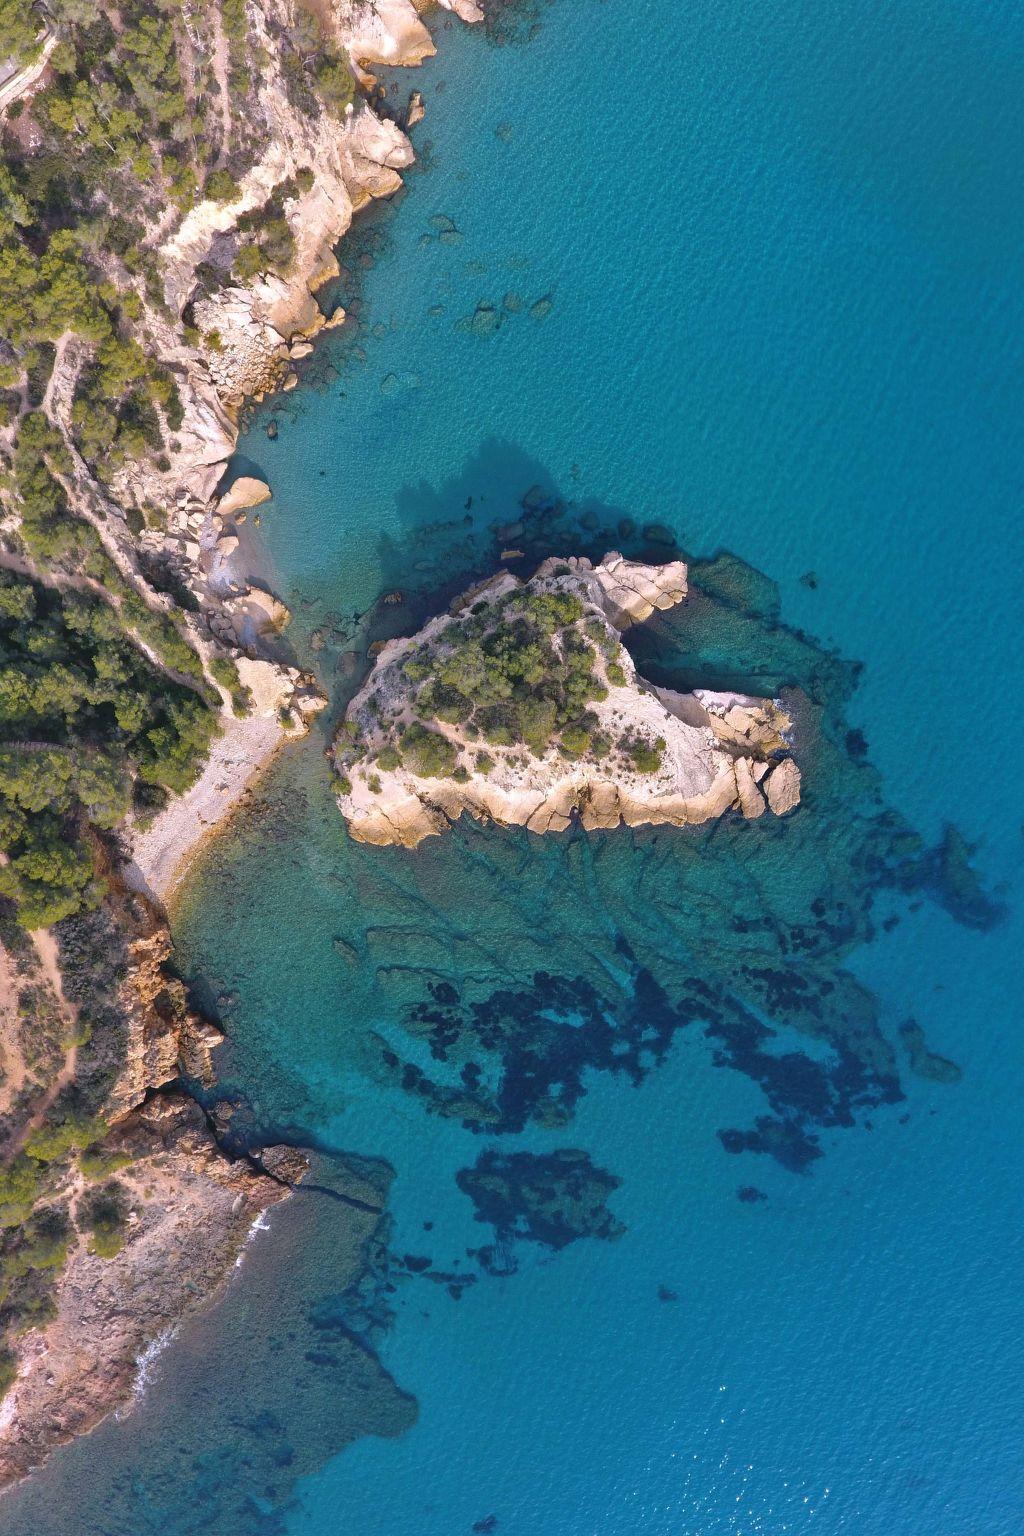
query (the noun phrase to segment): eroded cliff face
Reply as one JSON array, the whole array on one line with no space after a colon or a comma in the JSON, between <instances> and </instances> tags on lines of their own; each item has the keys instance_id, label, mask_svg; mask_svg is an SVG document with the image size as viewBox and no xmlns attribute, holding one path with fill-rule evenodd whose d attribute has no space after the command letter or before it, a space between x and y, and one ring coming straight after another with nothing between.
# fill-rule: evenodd
<instances>
[{"instance_id":1,"label":"eroded cliff face","mask_svg":"<svg viewBox=\"0 0 1024 1536\"><path fill-rule=\"evenodd\" d=\"M181 983L166 969L172 946L166 925L147 901L123 890L84 934L72 925L37 952L2 948L5 1174L0 1210L0 1314L7 1330L5 1361L9 1386L0 1408L0 1487L28 1474L56 1447L131 1401L146 1354L191 1311L209 1302L225 1282L258 1215L287 1194L306 1169L304 1157L288 1148L266 1150L263 1163L224 1156L204 1111L185 1089L185 1080L213 1081L212 1051L221 1036L190 1009ZM34 1077L29 1066L37 1018L48 1018L52 1060ZM94 941L103 927L113 940L109 971L100 977L79 945ZM34 1013L23 1006L30 986Z\"/></svg>"},{"instance_id":2,"label":"eroded cliff face","mask_svg":"<svg viewBox=\"0 0 1024 1536\"><path fill-rule=\"evenodd\" d=\"M161 456L127 464L114 483L114 500L122 508L166 508L167 528L148 527L136 536L142 550L171 561L201 606L202 622L223 645L242 649L269 621L258 609L263 594L251 592L231 561L237 514L246 507L230 497L218 502L217 489L236 442L238 410L244 400L296 385L295 363L310 352L312 339L322 330L345 323L344 310L322 311L314 293L339 271L334 250L360 207L397 191L414 154L406 134L359 94L339 117L327 112L315 98L303 102L285 76L281 38L293 32L303 13L293 0L253 0L246 6L248 53L259 62L242 97L220 82L225 157L241 137L259 144L259 151L229 200L202 199L181 218L169 207L162 220L167 232L151 246L160 273L160 303L143 294L137 330L144 347L175 373L184 414ZM331 41L348 58L361 84L372 86L374 65L417 66L436 49L411 0L335 0L316 9ZM282 269L268 264L242 281L231 266L240 246L269 205L287 224L293 251ZM453 8L470 20L481 19L474 5Z\"/></svg>"},{"instance_id":3,"label":"eroded cliff face","mask_svg":"<svg viewBox=\"0 0 1024 1536\"><path fill-rule=\"evenodd\" d=\"M587 559L546 560L526 584L506 571L468 592L415 636L385 645L366 684L350 704L336 747L340 810L356 840L413 847L465 814L541 833L564 830L575 813L588 831L627 825L699 823L737 809L747 819L790 812L800 800L800 771L789 753L790 721L777 701L703 690L682 694L652 686L641 677L619 637L625 629L685 600L687 573L684 562L650 567L610 554L596 567Z\"/></svg>"}]
</instances>

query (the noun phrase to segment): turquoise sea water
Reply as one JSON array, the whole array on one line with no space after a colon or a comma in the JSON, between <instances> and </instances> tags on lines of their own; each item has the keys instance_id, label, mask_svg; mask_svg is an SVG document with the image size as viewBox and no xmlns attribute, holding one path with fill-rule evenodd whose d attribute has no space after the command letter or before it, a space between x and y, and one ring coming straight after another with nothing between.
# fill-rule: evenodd
<instances>
[{"instance_id":1,"label":"turquoise sea water","mask_svg":"<svg viewBox=\"0 0 1024 1536\"><path fill-rule=\"evenodd\" d=\"M289 641L331 689L333 718L362 672L368 639L416 622L452 584L491 565L502 547L643 546L642 525L664 524L695 557L730 551L749 567L706 567L692 612L637 645L652 670L803 687L808 797L791 821L696 836L661 831L550 839L464 827L412 854L351 846L329 799L322 732L284 753L253 815L217 846L176 922L182 965L217 1003L231 1034L221 1069L258 1124L318 1145L315 1183L350 1189L332 1151L383 1160L358 1172L385 1198L390 1222L355 1293L351 1207L316 1190L294 1199L254 1241L225 1301L161 1356L138 1411L66 1452L0 1509L0 1530L328 1536L633 1536L772 1536L810 1530L871 1536L1010 1536L1022 1509L1020 871L1019 674L1024 350L1020 227L1024 21L1010 3L648 7L553 0L505 46L459 27L439 31L440 58L398 87L425 90L422 163L403 199L357 232L341 296L361 291L360 331L339 336L304 388L255 423L240 447L275 486L247 555L296 611ZM597 1191L623 1232L578 1237L589 1195L561 1201L555 1242L510 1183L504 1231L475 1218L473 1173L487 1156L532 1155L550 1187L558 1149L577 1149L618 1182ZM927 860L949 822L971 843L990 909L950 858ZM913 1018L959 1081L915 1074L899 1027ZM434 1112L474 1089L470 1059L494 1093L490 1121Z\"/></svg>"}]
</instances>

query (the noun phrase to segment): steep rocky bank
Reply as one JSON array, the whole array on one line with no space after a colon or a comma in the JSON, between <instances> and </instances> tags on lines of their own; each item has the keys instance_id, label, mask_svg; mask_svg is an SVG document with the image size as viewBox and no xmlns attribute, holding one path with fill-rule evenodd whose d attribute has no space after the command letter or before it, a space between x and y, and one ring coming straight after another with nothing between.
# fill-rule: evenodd
<instances>
[{"instance_id":1,"label":"steep rocky bank","mask_svg":"<svg viewBox=\"0 0 1024 1536\"><path fill-rule=\"evenodd\" d=\"M338 269L333 249L366 202L395 193L414 154L405 133L371 104L374 65L417 65L436 50L411 0L250 0L240 8L202 0L203 28L187 9L167 20L171 65L133 10L116 2L92 18L46 23L29 62L3 73L0 114L5 149L25 186L57 131L110 163L95 186L83 178L65 224L40 229L85 316L52 306L57 288L36 291L11 345L0 338L5 414L0 420L0 577L69 607L84 597L108 609L120 640L218 716L206 766L189 790L173 789L165 809L128 818L134 858L125 866L108 820L83 832L107 891L101 906L30 937L13 924L0 935L0 1317L6 1341L0 1350L0 1486L27 1475L52 1450L130 1400L145 1353L224 1284L257 1217L303 1175L304 1159L286 1148L231 1160L187 1085L212 1082L216 1032L194 1015L168 965L172 944L160 909L204 837L228 815L288 733L301 733L323 700L312 679L272 659L267 641L288 620L287 610L237 569L238 526L271 489L251 479L221 492L244 400L298 383L297 367L321 331L347 322L343 310L322 311L314 294ZM126 159L108 122L92 134L93 101L103 90L124 109ZM193 115L194 167L183 169L174 106ZM95 215L101 232L77 254L75 221ZM33 223L32 205L21 197L5 239ZM482 19L474 0L439 0L469 23ZM47 744L19 739L8 745L13 765ZM154 115L150 148L138 149L144 111ZM139 216L114 233L110 204ZM36 253L14 246L29 283ZM103 447L98 421L117 441Z\"/></svg>"},{"instance_id":2,"label":"steep rocky bank","mask_svg":"<svg viewBox=\"0 0 1024 1536\"><path fill-rule=\"evenodd\" d=\"M564 830L575 813L588 831L645 823L696 824L737 809L746 819L789 813L800 801L800 771L789 753L790 720L776 701L700 689L686 695L655 687L641 678L619 635L630 626L686 600L687 568L681 560L660 566L636 564L610 553L595 567L587 559L546 560L525 584L506 570L472 589L412 638L391 641L378 656L370 677L350 705L336 745L340 809L356 840L412 847L465 814L539 833Z\"/></svg>"},{"instance_id":3,"label":"steep rocky bank","mask_svg":"<svg viewBox=\"0 0 1024 1536\"><path fill-rule=\"evenodd\" d=\"M28 1067L5 1077L0 1093L3 1131L4 1309L20 1308L24 1324L7 1358L8 1389L0 1407L0 1486L18 1480L39 1465L53 1447L89 1429L132 1396L146 1353L189 1312L207 1303L225 1281L258 1215L286 1195L305 1170L304 1156L289 1149L267 1149L260 1162L225 1157L204 1112L184 1088L189 1080L211 1085L218 1032L190 1010L182 985L169 971L170 933L156 909L132 891L120 887L84 930L81 924L58 925L40 963L30 947L16 957L9 945L4 952L3 1062L31 1064L40 1019L49 1019L53 1056L36 1076ZM36 1281L27 1261L43 1256L47 1262ZM33 1013L17 1004L30 986ZM91 952L102 943L107 947L102 966Z\"/></svg>"}]
</instances>

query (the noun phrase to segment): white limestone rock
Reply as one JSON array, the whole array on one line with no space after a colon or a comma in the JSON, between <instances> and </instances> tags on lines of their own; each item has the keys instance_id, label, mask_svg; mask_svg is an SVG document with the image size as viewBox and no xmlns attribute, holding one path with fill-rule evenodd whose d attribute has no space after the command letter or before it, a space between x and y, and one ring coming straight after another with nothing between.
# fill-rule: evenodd
<instances>
[{"instance_id":1,"label":"white limestone rock","mask_svg":"<svg viewBox=\"0 0 1024 1536\"><path fill-rule=\"evenodd\" d=\"M272 493L269 485L256 477L242 476L235 480L218 503L217 511L222 518L230 516L244 509L249 509L262 504L271 499Z\"/></svg>"}]
</instances>

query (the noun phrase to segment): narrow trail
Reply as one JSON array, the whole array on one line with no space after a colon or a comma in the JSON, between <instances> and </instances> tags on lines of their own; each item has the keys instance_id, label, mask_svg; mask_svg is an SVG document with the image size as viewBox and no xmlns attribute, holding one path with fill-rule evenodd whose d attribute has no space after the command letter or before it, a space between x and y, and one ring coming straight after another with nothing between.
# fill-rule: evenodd
<instances>
[{"instance_id":1,"label":"narrow trail","mask_svg":"<svg viewBox=\"0 0 1024 1536\"><path fill-rule=\"evenodd\" d=\"M223 167L230 151L232 134L232 121L230 105L229 62L229 44L224 30L220 5L216 4L211 8L212 29L214 37L214 47L210 62L218 87L222 134L221 146L216 162L217 169Z\"/></svg>"},{"instance_id":2,"label":"narrow trail","mask_svg":"<svg viewBox=\"0 0 1024 1536\"><path fill-rule=\"evenodd\" d=\"M65 1088L72 1084L76 1076L78 1047L73 1042L67 1048L62 1066L36 1100L31 1114L4 1147L4 1158L7 1163L17 1156L33 1133L44 1123L46 1116ZM61 976L56 941L49 930L35 930L29 933L41 970L57 1004L67 1038L73 1040L78 1018L77 1009L67 1000ZM24 1087L29 1080L23 1056L20 1061L20 1082L14 1085L16 1089Z\"/></svg>"}]
</instances>

